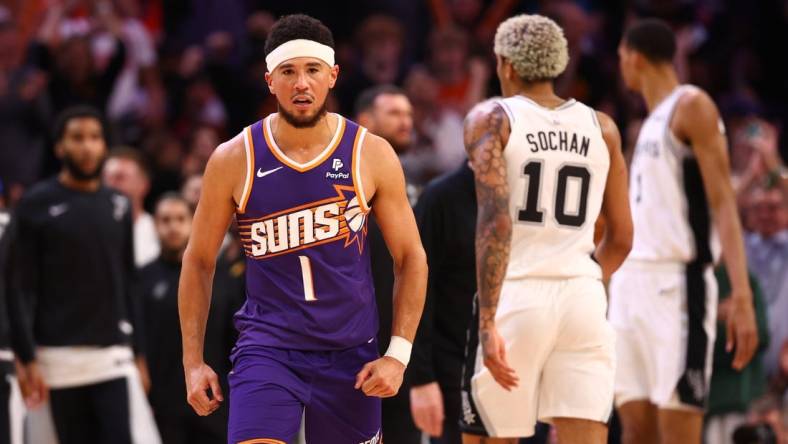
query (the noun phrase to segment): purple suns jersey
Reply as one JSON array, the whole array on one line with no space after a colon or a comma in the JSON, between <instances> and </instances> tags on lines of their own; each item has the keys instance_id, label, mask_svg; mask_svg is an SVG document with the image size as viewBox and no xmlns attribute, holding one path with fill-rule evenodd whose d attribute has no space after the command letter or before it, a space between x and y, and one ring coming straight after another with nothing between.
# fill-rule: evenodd
<instances>
[{"instance_id":1,"label":"purple suns jersey","mask_svg":"<svg viewBox=\"0 0 788 444\"><path fill-rule=\"evenodd\" d=\"M257 345L300 350L339 350L364 344L377 334L378 322L368 249L366 244L368 207L362 188L359 160L366 129L338 115L337 129L327 147L312 161L302 164L288 158L273 140L270 116L244 129L247 164L247 177L236 217L247 260L246 283L247 301L235 316L235 325L239 332L238 347Z\"/></svg>"}]
</instances>

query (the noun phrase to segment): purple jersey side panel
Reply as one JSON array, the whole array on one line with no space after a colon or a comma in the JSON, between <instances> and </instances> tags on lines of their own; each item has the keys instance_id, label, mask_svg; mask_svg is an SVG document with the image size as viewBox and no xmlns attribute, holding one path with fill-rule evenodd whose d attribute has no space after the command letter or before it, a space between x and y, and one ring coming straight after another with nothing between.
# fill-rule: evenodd
<instances>
[{"instance_id":1,"label":"purple jersey side panel","mask_svg":"<svg viewBox=\"0 0 788 444\"><path fill-rule=\"evenodd\" d=\"M306 164L299 164L286 157L276 144L270 129L271 116L250 126L246 135L254 160L254 175L244 213L236 215L247 260L247 301L234 318L239 333L238 346L257 345L304 350L335 350L358 346L376 335L378 323L366 236L368 208L363 196L355 163L366 130L338 115L338 126L332 141L316 159Z\"/></svg>"}]
</instances>

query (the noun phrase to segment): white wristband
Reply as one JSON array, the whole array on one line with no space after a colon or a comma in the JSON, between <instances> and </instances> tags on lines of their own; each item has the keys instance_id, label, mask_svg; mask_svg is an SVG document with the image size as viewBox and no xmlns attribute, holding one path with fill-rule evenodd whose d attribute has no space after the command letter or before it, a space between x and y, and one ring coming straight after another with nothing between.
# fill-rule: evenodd
<instances>
[{"instance_id":1,"label":"white wristband","mask_svg":"<svg viewBox=\"0 0 788 444\"><path fill-rule=\"evenodd\" d=\"M409 362L412 348L412 343L403 337L397 336L392 336L391 339L390 344L384 356L388 356L397 360L407 367Z\"/></svg>"}]
</instances>

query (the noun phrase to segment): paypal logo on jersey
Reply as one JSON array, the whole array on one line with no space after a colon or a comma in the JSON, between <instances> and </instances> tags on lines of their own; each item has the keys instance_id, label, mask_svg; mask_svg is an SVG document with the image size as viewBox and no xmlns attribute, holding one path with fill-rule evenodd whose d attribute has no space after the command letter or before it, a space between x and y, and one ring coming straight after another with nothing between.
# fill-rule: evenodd
<instances>
[{"instance_id":1,"label":"paypal logo on jersey","mask_svg":"<svg viewBox=\"0 0 788 444\"><path fill-rule=\"evenodd\" d=\"M327 171L326 174L326 178L337 180L338 179L349 179L349 173L345 172L338 172L345 165L340 158L334 158L332 162L332 168L335 172Z\"/></svg>"}]
</instances>

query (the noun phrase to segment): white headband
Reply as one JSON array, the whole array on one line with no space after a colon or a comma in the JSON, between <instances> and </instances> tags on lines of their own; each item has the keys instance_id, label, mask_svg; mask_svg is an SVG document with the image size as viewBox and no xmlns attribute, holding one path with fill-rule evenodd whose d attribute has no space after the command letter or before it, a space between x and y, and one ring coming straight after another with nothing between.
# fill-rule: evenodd
<instances>
[{"instance_id":1,"label":"white headband","mask_svg":"<svg viewBox=\"0 0 788 444\"><path fill-rule=\"evenodd\" d=\"M334 51L331 47L311 40L303 39L296 39L284 43L269 53L266 57L267 70L272 73L275 68L285 61L291 59L299 57L312 57L320 60L333 67L335 63L334 55Z\"/></svg>"}]
</instances>

